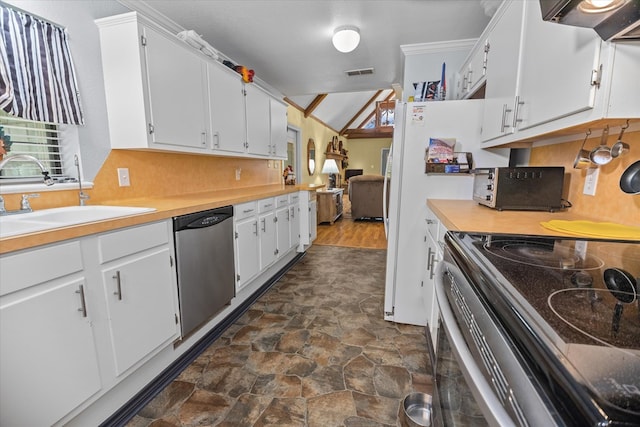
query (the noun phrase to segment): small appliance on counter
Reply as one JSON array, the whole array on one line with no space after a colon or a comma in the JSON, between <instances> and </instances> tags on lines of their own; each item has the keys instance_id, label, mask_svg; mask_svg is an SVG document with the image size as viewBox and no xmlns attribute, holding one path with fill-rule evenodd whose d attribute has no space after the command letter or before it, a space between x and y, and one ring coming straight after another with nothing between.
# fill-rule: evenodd
<instances>
[{"instance_id":1,"label":"small appliance on counter","mask_svg":"<svg viewBox=\"0 0 640 427\"><path fill-rule=\"evenodd\" d=\"M481 168L473 170L474 178L473 200L483 205L499 210L540 210L553 212L565 208L562 199L564 176L564 167L495 167L493 168Z\"/></svg>"}]
</instances>

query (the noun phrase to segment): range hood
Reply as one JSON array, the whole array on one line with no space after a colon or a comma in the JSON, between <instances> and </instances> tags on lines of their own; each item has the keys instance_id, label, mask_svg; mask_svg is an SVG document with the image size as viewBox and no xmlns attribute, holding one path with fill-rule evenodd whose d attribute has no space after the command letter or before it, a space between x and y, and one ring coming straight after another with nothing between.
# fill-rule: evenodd
<instances>
[{"instance_id":1,"label":"range hood","mask_svg":"<svg viewBox=\"0 0 640 427\"><path fill-rule=\"evenodd\" d=\"M539 0L544 21L552 21L562 24L592 28L606 41L640 40L640 0Z\"/></svg>"}]
</instances>

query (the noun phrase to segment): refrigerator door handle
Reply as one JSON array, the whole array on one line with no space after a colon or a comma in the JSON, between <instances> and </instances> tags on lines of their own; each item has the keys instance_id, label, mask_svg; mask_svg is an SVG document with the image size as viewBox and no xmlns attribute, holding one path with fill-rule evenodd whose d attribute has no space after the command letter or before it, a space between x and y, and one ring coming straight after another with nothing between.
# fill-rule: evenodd
<instances>
[{"instance_id":1,"label":"refrigerator door handle","mask_svg":"<svg viewBox=\"0 0 640 427\"><path fill-rule=\"evenodd\" d=\"M388 191L387 188L389 180L389 173L390 163L392 160L392 156L393 146L391 146L387 157L387 161L385 167L385 171L383 183L383 201L382 199L383 207L383 221L385 233L385 238L389 239L388 238L389 229L389 221L387 201L387 195Z\"/></svg>"}]
</instances>

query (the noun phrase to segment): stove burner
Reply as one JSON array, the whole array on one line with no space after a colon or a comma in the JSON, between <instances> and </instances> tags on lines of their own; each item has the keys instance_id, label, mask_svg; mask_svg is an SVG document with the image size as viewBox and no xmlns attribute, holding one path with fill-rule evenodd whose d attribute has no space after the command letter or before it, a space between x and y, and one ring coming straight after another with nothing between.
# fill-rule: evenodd
<instances>
[{"instance_id":1,"label":"stove burner","mask_svg":"<svg viewBox=\"0 0 640 427\"><path fill-rule=\"evenodd\" d=\"M593 340L601 344L619 349L620 351L635 350L630 353L636 358L640 359L640 330L640 311L628 310L620 314L622 318L618 319L619 323L619 330L614 333L611 328L617 302L617 298L623 299L631 297L627 292L602 289L569 288L556 291L550 294L547 300L548 305L554 314L570 327Z\"/></svg>"},{"instance_id":2,"label":"stove burner","mask_svg":"<svg viewBox=\"0 0 640 427\"><path fill-rule=\"evenodd\" d=\"M602 260L592 255L588 254L583 255L579 253L571 246L565 246L552 242L543 242L534 240L530 241L524 240L499 240L484 243L484 249L499 257L511 261L528 265L547 268L563 270L591 270L600 268L605 264Z\"/></svg>"}]
</instances>

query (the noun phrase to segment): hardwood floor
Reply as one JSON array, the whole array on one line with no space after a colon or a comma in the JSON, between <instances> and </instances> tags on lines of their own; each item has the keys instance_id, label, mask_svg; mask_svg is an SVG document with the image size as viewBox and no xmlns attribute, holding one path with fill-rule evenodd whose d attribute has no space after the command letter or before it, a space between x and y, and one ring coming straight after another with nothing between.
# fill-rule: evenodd
<instances>
[{"instance_id":1,"label":"hardwood floor","mask_svg":"<svg viewBox=\"0 0 640 427\"><path fill-rule=\"evenodd\" d=\"M331 246L336 246L371 249L386 249L387 243L384 232L384 226L382 220L358 220L354 221L351 217L351 210L347 194L343 198L343 213L342 217L332 224L326 223L318 224L317 231L317 237L313 244Z\"/></svg>"}]
</instances>

